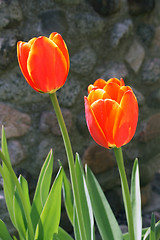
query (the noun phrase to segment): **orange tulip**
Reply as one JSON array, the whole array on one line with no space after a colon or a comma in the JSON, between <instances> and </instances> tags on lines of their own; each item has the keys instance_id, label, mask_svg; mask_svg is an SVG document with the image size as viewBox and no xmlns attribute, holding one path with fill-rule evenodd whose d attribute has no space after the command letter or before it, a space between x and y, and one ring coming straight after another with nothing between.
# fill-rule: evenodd
<instances>
[{"instance_id":1,"label":"orange tulip","mask_svg":"<svg viewBox=\"0 0 160 240\"><path fill-rule=\"evenodd\" d=\"M100 145L107 148L114 147L120 147L126 144L131 140L135 133L136 128L138 119L138 105L137 100L130 86L125 86L123 79L119 80L115 78L112 78L107 81L100 79L96 80L93 85L89 85L88 90L89 95L85 99L85 112L87 125L91 135L96 142Z\"/></svg>"},{"instance_id":2,"label":"orange tulip","mask_svg":"<svg viewBox=\"0 0 160 240\"><path fill-rule=\"evenodd\" d=\"M20 41L17 44L17 51L18 61L22 72L25 78L31 87L35 90L39 92L46 93L52 93L54 92L63 86L66 80L69 70L69 56L67 48L65 43L63 39L59 33L53 32L48 38L44 36L39 36L41 37L31 39L28 43Z\"/></svg>"}]
</instances>

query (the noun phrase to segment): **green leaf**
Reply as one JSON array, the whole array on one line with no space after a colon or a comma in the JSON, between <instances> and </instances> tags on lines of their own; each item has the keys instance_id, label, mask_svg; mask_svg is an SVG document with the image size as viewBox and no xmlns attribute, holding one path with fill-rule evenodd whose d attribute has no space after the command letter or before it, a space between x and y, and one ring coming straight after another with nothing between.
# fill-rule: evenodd
<instances>
[{"instance_id":1,"label":"green leaf","mask_svg":"<svg viewBox=\"0 0 160 240\"><path fill-rule=\"evenodd\" d=\"M72 188L70 182L67 177L63 168L62 167L63 175L63 196L66 210L70 221L73 226L73 197Z\"/></svg>"},{"instance_id":2,"label":"green leaf","mask_svg":"<svg viewBox=\"0 0 160 240\"><path fill-rule=\"evenodd\" d=\"M12 240L11 236L10 235L4 222L0 219L0 240Z\"/></svg>"},{"instance_id":3,"label":"green leaf","mask_svg":"<svg viewBox=\"0 0 160 240\"><path fill-rule=\"evenodd\" d=\"M75 239L77 240L81 240L80 232L79 229L77 216L75 206L74 204L74 208L73 211L74 209L73 220L74 231Z\"/></svg>"},{"instance_id":4,"label":"green leaf","mask_svg":"<svg viewBox=\"0 0 160 240\"><path fill-rule=\"evenodd\" d=\"M3 186L4 192L6 203L11 220L14 226L16 227L16 224L14 219L13 206L13 199L15 187L15 184L12 178L8 169L4 163L3 164L3 176L4 174L3 181ZM2 148L2 152L10 165L11 165L11 163L8 151L7 142L5 134L4 128L2 125L2 135L1 140Z\"/></svg>"},{"instance_id":5,"label":"green leaf","mask_svg":"<svg viewBox=\"0 0 160 240\"><path fill-rule=\"evenodd\" d=\"M94 224L93 214L90 197L88 191L85 178L84 173L79 156L80 155L76 154L76 160L75 165L77 180L78 184L79 194L81 205L83 219L83 223L84 223L86 239L89 240L93 240L95 239Z\"/></svg>"},{"instance_id":6,"label":"green leaf","mask_svg":"<svg viewBox=\"0 0 160 240\"><path fill-rule=\"evenodd\" d=\"M51 182L52 173L53 165L53 154L51 149L43 165L41 170L36 188L35 193L33 200L31 211L31 216L34 232L39 221L40 215L42 211L44 205L46 201L46 199L48 195Z\"/></svg>"},{"instance_id":7,"label":"green leaf","mask_svg":"<svg viewBox=\"0 0 160 240\"><path fill-rule=\"evenodd\" d=\"M97 224L102 240L122 240L123 238L123 236L119 226L115 217L104 194L98 182L91 171L87 166L86 169L86 179L92 205L94 214Z\"/></svg>"},{"instance_id":8,"label":"green leaf","mask_svg":"<svg viewBox=\"0 0 160 240\"><path fill-rule=\"evenodd\" d=\"M25 240L27 226L27 222L25 216L22 204L18 194L17 187L15 190L15 194L13 200L13 208L15 219L16 224L16 228L18 231L20 238L20 239L24 239Z\"/></svg>"},{"instance_id":9,"label":"green leaf","mask_svg":"<svg viewBox=\"0 0 160 240\"><path fill-rule=\"evenodd\" d=\"M19 180L23 193L24 194L28 209L29 213L31 212L31 206L29 192L28 183L25 178L21 175L19 176Z\"/></svg>"},{"instance_id":10,"label":"green leaf","mask_svg":"<svg viewBox=\"0 0 160 240\"><path fill-rule=\"evenodd\" d=\"M61 210L61 194L62 184L63 174L62 169L60 169L54 182L52 186L51 190L47 199L44 207L40 216L40 219L37 228L36 227L35 239L42 240L48 240L52 239L54 233L58 233L58 228L60 220Z\"/></svg>"},{"instance_id":11,"label":"green leaf","mask_svg":"<svg viewBox=\"0 0 160 240\"><path fill-rule=\"evenodd\" d=\"M133 220L134 227L135 239L137 240L141 240L142 232L142 228L141 205L141 201L140 184L139 169L138 164L138 160L136 159L134 163L133 170L132 169L131 186L131 202L132 206Z\"/></svg>"},{"instance_id":12,"label":"green leaf","mask_svg":"<svg viewBox=\"0 0 160 240\"><path fill-rule=\"evenodd\" d=\"M149 240L156 240L156 233L155 222L155 218L154 214L152 214L151 221L150 235L150 236Z\"/></svg>"},{"instance_id":13,"label":"green leaf","mask_svg":"<svg viewBox=\"0 0 160 240\"><path fill-rule=\"evenodd\" d=\"M73 238L64 230L60 227L58 229L58 233L56 234L54 234L53 240L73 240Z\"/></svg>"},{"instance_id":14,"label":"green leaf","mask_svg":"<svg viewBox=\"0 0 160 240\"><path fill-rule=\"evenodd\" d=\"M17 231L18 229L19 234L21 237L21 239L25 239L26 240L26 232L28 227L27 226L27 222L25 214L21 200L19 196L19 194L16 187L15 188L15 194L13 200L13 208L16 225ZM20 184L26 201L28 213L30 214L31 208L30 200L29 195L28 184L26 180L23 176L20 175L18 180Z\"/></svg>"}]
</instances>

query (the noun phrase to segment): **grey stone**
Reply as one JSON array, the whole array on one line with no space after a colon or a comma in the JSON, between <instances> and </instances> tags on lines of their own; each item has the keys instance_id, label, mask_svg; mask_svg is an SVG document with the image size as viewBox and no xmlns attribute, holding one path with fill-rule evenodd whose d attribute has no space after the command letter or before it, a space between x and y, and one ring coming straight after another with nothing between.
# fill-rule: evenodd
<instances>
[{"instance_id":1,"label":"grey stone","mask_svg":"<svg viewBox=\"0 0 160 240\"><path fill-rule=\"evenodd\" d=\"M4 125L6 136L8 138L19 137L25 135L29 130L30 125L31 123L31 119L29 115L25 113L23 113L13 108L8 105L1 103L0 106L0 125ZM1 134L1 130L0 128L0 132Z\"/></svg>"},{"instance_id":2,"label":"grey stone","mask_svg":"<svg viewBox=\"0 0 160 240\"><path fill-rule=\"evenodd\" d=\"M124 21L116 23L113 28L112 32L111 33L110 39L110 43L113 48L117 47L120 43L121 40L128 36L129 36L133 27L132 20L130 19L125 19Z\"/></svg>"},{"instance_id":3,"label":"grey stone","mask_svg":"<svg viewBox=\"0 0 160 240\"><path fill-rule=\"evenodd\" d=\"M129 5L129 9L130 13L134 15L146 13L151 12L155 6L155 0L143 0L139 1L135 0L128 0Z\"/></svg>"},{"instance_id":4,"label":"grey stone","mask_svg":"<svg viewBox=\"0 0 160 240\"><path fill-rule=\"evenodd\" d=\"M48 98L48 94L41 94L32 89L27 82L23 76L18 66L16 66L16 67L12 69L4 74L0 76L0 100L9 102L10 101L18 103L25 103L44 102L44 99ZM12 92L11 90L12 88Z\"/></svg>"},{"instance_id":5,"label":"grey stone","mask_svg":"<svg viewBox=\"0 0 160 240\"><path fill-rule=\"evenodd\" d=\"M137 40L134 40L134 41L128 51L125 57L126 62L127 62L135 73L139 73L138 72L143 62L145 55L145 51L143 47L139 44Z\"/></svg>"},{"instance_id":6,"label":"grey stone","mask_svg":"<svg viewBox=\"0 0 160 240\"><path fill-rule=\"evenodd\" d=\"M82 49L73 56L71 58L71 70L76 73L83 75L90 74L94 67L96 63L96 55L94 51L89 47L86 47Z\"/></svg>"},{"instance_id":7,"label":"grey stone","mask_svg":"<svg viewBox=\"0 0 160 240\"><path fill-rule=\"evenodd\" d=\"M139 106L143 106L145 103L145 98L143 94L139 91L133 87L132 88L132 89L137 99Z\"/></svg>"},{"instance_id":8,"label":"grey stone","mask_svg":"<svg viewBox=\"0 0 160 240\"><path fill-rule=\"evenodd\" d=\"M100 66L97 70L96 72L99 77L105 80L107 80L111 78L116 78L121 79L119 78L124 78L124 81L126 76L127 78L128 73L127 69L125 65L126 64L110 61L112 62L106 62L105 65Z\"/></svg>"},{"instance_id":9,"label":"grey stone","mask_svg":"<svg viewBox=\"0 0 160 240\"><path fill-rule=\"evenodd\" d=\"M2 35L4 36L0 38L0 69L5 69L6 67L7 66L15 60L16 60L16 55L15 55L17 39L16 35L16 31L15 33L13 30L12 35L11 35L7 33Z\"/></svg>"},{"instance_id":10,"label":"grey stone","mask_svg":"<svg viewBox=\"0 0 160 240\"><path fill-rule=\"evenodd\" d=\"M160 58L152 58L154 59L149 59L145 62L143 67L142 70L142 82L148 85L149 83L149 85L157 82L160 80L160 67L159 69L160 63Z\"/></svg>"},{"instance_id":11,"label":"grey stone","mask_svg":"<svg viewBox=\"0 0 160 240\"><path fill-rule=\"evenodd\" d=\"M41 23L41 27L43 32L49 35L51 33L54 31L59 33L63 36L64 36L66 32L68 27L67 24L67 20L65 14L65 12L61 10L46 10L48 11L41 12L41 14L39 16Z\"/></svg>"},{"instance_id":12,"label":"grey stone","mask_svg":"<svg viewBox=\"0 0 160 240\"><path fill-rule=\"evenodd\" d=\"M137 29L136 30L137 34L142 42L143 43L148 46L151 42L154 36L155 32L153 25L147 24L143 24L145 23L138 25Z\"/></svg>"},{"instance_id":13,"label":"grey stone","mask_svg":"<svg viewBox=\"0 0 160 240\"><path fill-rule=\"evenodd\" d=\"M57 136L61 136L61 132L58 123L57 118L55 112L51 111L53 112L43 112L40 121L40 129L45 133L52 133ZM67 109L61 109L64 120L68 131L69 133L72 128L72 113Z\"/></svg>"},{"instance_id":14,"label":"grey stone","mask_svg":"<svg viewBox=\"0 0 160 240\"><path fill-rule=\"evenodd\" d=\"M70 6L71 5L75 5L80 4L81 0L54 0L54 2L62 4L65 4Z\"/></svg>"},{"instance_id":15,"label":"grey stone","mask_svg":"<svg viewBox=\"0 0 160 240\"><path fill-rule=\"evenodd\" d=\"M83 12L85 13L79 13L75 15L72 16L73 19L70 20L74 21L71 23L75 30L78 30L78 33L87 35L97 36L98 33L102 33L105 28L105 23L104 19L99 16L96 14L92 13L92 14Z\"/></svg>"},{"instance_id":16,"label":"grey stone","mask_svg":"<svg viewBox=\"0 0 160 240\"><path fill-rule=\"evenodd\" d=\"M60 104L61 104L65 107L71 107L75 102L78 95L80 91L80 85L78 81L74 81L73 79L68 79L68 80L64 86L57 92L58 99Z\"/></svg>"},{"instance_id":17,"label":"grey stone","mask_svg":"<svg viewBox=\"0 0 160 240\"><path fill-rule=\"evenodd\" d=\"M160 103L160 89L159 89L152 91L147 99L147 103L150 108L159 109Z\"/></svg>"},{"instance_id":18,"label":"grey stone","mask_svg":"<svg viewBox=\"0 0 160 240\"><path fill-rule=\"evenodd\" d=\"M22 162L25 158L26 157L22 146L20 142L15 140L11 140L13 141L9 141L8 144L8 149L12 165L14 166Z\"/></svg>"},{"instance_id":19,"label":"grey stone","mask_svg":"<svg viewBox=\"0 0 160 240\"><path fill-rule=\"evenodd\" d=\"M76 123L78 130L83 136L88 135L88 130L87 126L84 112L80 112L77 116Z\"/></svg>"},{"instance_id":20,"label":"grey stone","mask_svg":"<svg viewBox=\"0 0 160 240\"><path fill-rule=\"evenodd\" d=\"M88 0L91 4L95 10L95 11L104 16L107 16L116 12L120 9L121 5L121 0L98 0L100 1L94 0Z\"/></svg>"},{"instance_id":21,"label":"grey stone","mask_svg":"<svg viewBox=\"0 0 160 240\"><path fill-rule=\"evenodd\" d=\"M150 213L155 211L159 211L160 209L160 195L158 193L152 192L151 198L150 200L150 204L144 207L143 210L144 213L150 212Z\"/></svg>"},{"instance_id":22,"label":"grey stone","mask_svg":"<svg viewBox=\"0 0 160 240\"><path fill-rule=\"evenodd\" d=\"M15 21L20 22L22 19L23 18L21 8L19 6L19 2L16 0L12 0L9 5L9 15L11 19L11 21Z\"/></svg>"}]
</instances>

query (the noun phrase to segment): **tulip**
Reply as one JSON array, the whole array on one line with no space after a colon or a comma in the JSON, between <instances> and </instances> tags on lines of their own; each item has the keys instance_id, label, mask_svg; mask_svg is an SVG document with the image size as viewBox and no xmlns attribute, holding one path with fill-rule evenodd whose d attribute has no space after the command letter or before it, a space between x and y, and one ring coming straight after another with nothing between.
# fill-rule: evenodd
<instances>
[{"instance_id":1,"label":"tulip","mask_svg":"<svg viewBox=\"0 0 160 240\"><path fill-rule=\"evenodd\" d=\"M112 148L116 147L118 148L128 143L133 137L135 133L136 128L138 119L138 105L137 100L130 86L125 86L123 79L119 80L115 78L112 78L107 81L100 79L96 80L93 85L89 85L88 90L88 97L84 97L85 101L85 112L87 125L90 133L94 140L100 145L106 148Z\"/></svg>"},{"instance_id":2,"label":"tulip","mask_svg":"<svg viewBox=\"0 0 160 240\"><path fill-rule=\"evenodd\" d=\"M26 80L33 89L39 92L46 93L53 93L64 85L69 71L69 56L67 48L65 43L63 39L59 33L53 32L49 37L41 36L37 38L32 38L29 42L25 42L19 41L17 44L17 53L19 65L24 76Z\"/></svg>"}]
</instances>

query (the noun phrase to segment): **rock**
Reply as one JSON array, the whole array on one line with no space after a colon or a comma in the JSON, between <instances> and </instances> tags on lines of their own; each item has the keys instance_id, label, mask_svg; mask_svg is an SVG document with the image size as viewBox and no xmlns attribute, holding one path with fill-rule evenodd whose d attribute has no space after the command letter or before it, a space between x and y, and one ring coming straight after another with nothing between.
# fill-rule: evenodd
<instances>
[{"instance_id":1,"label":"rock","mask_svg":"<svg viewBox=\"0 0 160 240\"><path fill-rule=\"evenodd\" d=\"M61 34L64 38L64 36L66 33L68 27L67 24L67 20L65 14L65 12L61 10L46 10L48 11L41 12L39 16L41 23L41 25L42 31L48 35L52 32L57 32Z\"/></svg>"},{"instance_id":2,"label":"rock","mask_svg":"<svg viewBox=\"0 0 160 240\"><path fill-rule=\"evenodd\" d=\"M152 190L151 187L151 183L147 184L147 185L142 187L141 190L141 203L143 209L147 204L149 204L150 203Z\"/></svg>"},{"instance_id":3,"label":"rock","mask_svg":"<svg viewBox=\"0 0 160 240\"><path fill-rule=\"evenodd\" d=\"M61 136L61 132L58 123L57 118L55 112L43 112L40 121L40 130L46 134L52 133L57 136ZM67 109L61 109L68 132L72 129L72 113Z\"/></svg>"},{"instance_id":4,"label":"rock","mask_svg":"<svg viewBox=\"0 0 160 240\"><path fill-rule=\"evenodd\" d=\"M158 194L154 192L153 191L150 197L151 198L150 200L150 204L144 207L143 210L144 213L150 212L151 213L155 211L159 211L160 209L160 198L159 194Z\"/></svg>"},{"instance_id":5,"label":"rock","mask_svg":"<svg viewBox=\"0 0 160 240\"><path fill-rule=\"evenodd\" d=\"M133 87L132 88L133 91L136 96L139 106L143 106L145 102L145 99L142 93Z\"/></svg>"},{"instance_id":6,"label":"rock","mask_svg":"<svg viewBox=\"0 0 160 240\"><path fill-rule=\"evenodd\" d=\"M153 25L147 24L143 24L145 23L138 25L137 29L136 30L137 34L142 42L143 43L147 45L148 47L151 42L154 36L155 32Z\"/></svg>"},{"instance_id":7,"label":"rock","mask_svg":"<svg viewBox=\"0 0 160 240\"><path fill-rule=\"evenodd\" d=\"M80 91L80 83L78 81L70 79L68 79L68 80L64 86L57 92L58 99L60 104L64 106L65 107L71 107L75 102L78 95Z\"/></svg>"},{"instance_id":8,"label":"rock","mask_svg":"<svg viewBox=\"0 0 160 240\"><path fill-rule=\"evenodd\" d=\"M160 113L157 113L149 117L149 119L145 122L143 123L142 130L139 132L138 137L139 141L146 142L150 140L159 136L160 136Z\"/></svg>"},{"instance_id":9,"label":"rock","mask_svg":"<svg viewBox=\"0 0 160 240\"><path fill-rule=\"evenodd\" d=\"M82 13L78 13L72 17L74 17L74 19L72 19L73 23L72 22L74 29L78 30L79 35L84 34L88 36L91 35L93 36L96 36L104 31L105 27L105 23L104 19L99 16L93 12L92 13L92 14L84 12Z\"/></svg>"},{"instance_id":10,"label":"rock","mask_svg":"<svg viewBox=\"0 0 160 240\"><path fill-rule=\"evenodd\" d=\"M54 2L67 5L68 6L72 5L76 5L80 4L81 0L54 0Z\"/></svg>"},{"instance_id":11,"label":"rock","mask_svg":"<svg viewBox=\"0 0 160 240\"><path fill-rule=\"evenodd\" d=\"M159 81L160 77L160 67L159 69L160 63L160 58L152 58L154 59L150 59L145 62L142 69L142 77L141 75L142 83L143 83L147 85L153 84Z\"/></svg>"},{"instance_id":12,"label":"rock","mask_svg":"<svg viewBox=\"0 0 160 240\"><path fill-rule=\"evenodd\" d=\"M121 187L116 187L112 189L113 190L107 191L105 192L106 198L109 203L110 206L115 216L117 216L120 211L122 208L123 204L122 195L122 191Z\"/></svg>"},{"instance_id":13,"label":"rock","mask_svg":"<svg viewBox=\"0 0 160 240\"><path fill-rule=\"evenodd\" d=\"M5 69L8 64L12 62L14 61L12 60L16 60L16 58L15 54L17 41L16 32L14 32L13 30L12 35L4 34L3 35L0 39L0 69Z\"/></svg>"},{"instance_id":14,"label":"rock","mask_svg":"<svg viewBox=\"0 0 160 240\"><path fill-rule=\"evenodd\" d=\"M120 225L120 228L123 234L128 232L128 228L127 225Z\"/></svg>"},{"instance_id":15,"label":"rock","mask_svg":"<svg viewBox=\"0 0 160 240\"><path fill-rule=\"evenodd\" d=\"M112 31L111 34L110 42L112 47L115 48L118 46L123 39L130 35L131 31L133 27L133 25L131 19L125 19L124 21L116 23L114 26Z\"/></svg>"},{"instance_id":16,"label":"rock","mask_svg":"<svg viewBox=\"0 0 160 240\"><path fill-rule=\"evenodd\" d=\"M21 8L19 6L19 2L17 0L13 0L11 1L10 2L9 7L8 11L9 9L9 15L11 19L11 21L16 21L18 23L23 20L21 19L23 18Z\"/></svg>"},{"instance_id":17,"label":"rock","mask_svg":"<svg viewBox=\"0 0 160 240\"><path fill-rule=\"evenodd\" d=\"M141 163L139 168L140 170L140 180L141 186L143 186L147 185L147 184L152 182L155 176L155 173L159 171L160 169L160 153L158 153L158 154L154 156L151 158L146 162L146 158L145 161Z\"/></svg>"},{"instance_id":18,"label":"rock","mask_svg":"<svg viewBox=\"0 0 160 240\"><path fill-rule=\"evenodd\" d=\"M149 107L154 108L159 110L160 102L160 89L159 89L152 91L148 97L147 99L147 103Z\"/></svg>"},{"instance_id":19,"label":"rock","mask_svg":"<svg viewBox=\"0 0 160 240\"><path fill-rule=\"evenodd\" d=\"M139 73L138 72L141 66L145 56L145 51L143 47L136 41L138 40L134 40L125 57L126 62L127 62L135 73Z\"/></svg>"},{"instance_id":20,"label":"rock","mask_svg":"<svg viewBox=\"0 0 160 240\"><path fill-rule=\"evenodd\" d=\"M155 46L160 47L160 26L158 26L155 30L155 35L153 41L153 45L157 45Z\"/></svg>"},{"instance_id":21,"label":"rock","mask_svg":"<svg viewBox=\"0 0 160 240\"><path fill-rule=\"evenodd\" d=\"M11 161L12 165L14 166L22 162L25 158L26 157L22 146L19 141L13 140L11 141L9 141L8 144L8 148Z\"/></svg>"},{"instance_id":22,"label":"rock","mask_svg":"<svg viewBox=\"0 0 160 240\"><path fill-rule=\"evenodd\" d=\"M104 148L100 146L95 143L93 143L85 150L83 158L83 162L84 166L86 163L91 169L94 173L101 173L107 171L111 169L115 166L115 160L111 151Z\"/></svg>"},{"instance_id":23,"label":"rock","mask_svg":"<svg viewBox=\"0 0 160 240\"><path fill-rule=\"evenodd\" d=\"M87 126L84 112L80 112L77 116L76 123L78 130L80 133L81 134L84 136L88 134L88 130Z\"/></svg>"},{"instance_id":24,"label":"rock","mask_svg":"<svg viewBox=\"0 0 160 240\"><path fill-rule=\"evenodd\" d=\"M88 0L93 7L95 11L99 13L100 15L107 16L111 14L115 13L120 9L121 5L121 0L98 0L100 1L94 0Z\"/></svg>"},{"instance_id":25,"label":"rock","mask_svg":"<svg viewBox=\"0 0 160 240\"><path fill-rule=\"evenodd\" d=\"M107 80L111 78L115 78L113 77L120 79L120 78L124 78L124 82L125 81L125 77L127 77L128 73L127 69L125 65L125 64L112 61L111 62L107 62L102 66L98 68L97 72L97 76L98 76L103 79L106 80Z\"/></svg>"},{"instance_id":26,"label":"rock","mask_svg":"<svg viewBox=\"0 0 160 240\"><path fill-rule=\"evenodd\" d=\"M94 51L89 47L85 47L78 52L74 54L71 58L71 70L76 73L83 75L90 74L94 67L96 63L96 55Z\"/></svg>"},{"instance_id":27,"label":"rock","mask_svg":"<svg viewBox=\"0 0 160 240\"><path fill-rule=\"evenodd\" d=\"M141 14L151 12L155 6L155 0L143 0L139 1L135 0L128 0L129 8L130 15L131 14L135 15L137 14Z\"/></svg>"},{"instance_id":28,"label":"rock","mask_svg":"<svg viewBox=\"0 0 160 240\"><path fill-rule=\"evenodd\" d=\"M29 115L25 113L23 113L5 104L1 103L0 106L0 125L4 125L6 136L8 138L19 137L25 135L29 130L29 128L31 123L31 119ZM0 135L1 133L1 127L0 129Z\"/></svg>"}]
</instances>

